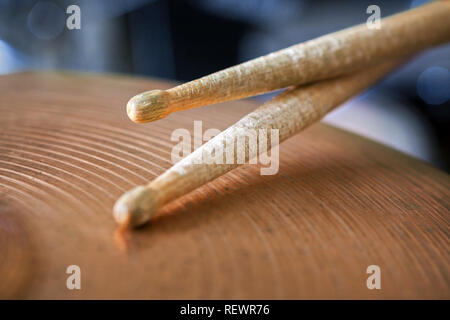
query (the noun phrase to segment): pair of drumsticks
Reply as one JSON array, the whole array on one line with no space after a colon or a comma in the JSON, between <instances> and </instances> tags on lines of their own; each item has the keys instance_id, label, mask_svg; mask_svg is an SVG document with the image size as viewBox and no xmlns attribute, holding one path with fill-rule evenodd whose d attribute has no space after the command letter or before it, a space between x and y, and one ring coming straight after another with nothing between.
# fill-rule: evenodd
<instances>
[{"instance_id":1,"label":"pair of drumsticks","mask_svg":"<svg viewBox=\"0 0 450 320\"><path fill-rule=\"evenodd\" d=\"M203 149L216 147L241 135L244 130L279 129L279 143L317 121L334 108L353 96L373 85L409 56L426 48L450 41L450 1L437 1L381 20L381 29L371 29L364 24L339 31L246 62L164 91L156 90L145 92L134 97L128 102L127 112L131 120L140 123L153 121L163 118L173 112L264 93L283 88L289 88L242 119L177 163L146 186L139 186L123 195L116 203L113 210L116 221L123 227L136 227L146 223L160 207L239 166L236 152L233 164L202 163ZM247 142L245 149L247 155L250 147Z\"/></svg>"}]
</instances>

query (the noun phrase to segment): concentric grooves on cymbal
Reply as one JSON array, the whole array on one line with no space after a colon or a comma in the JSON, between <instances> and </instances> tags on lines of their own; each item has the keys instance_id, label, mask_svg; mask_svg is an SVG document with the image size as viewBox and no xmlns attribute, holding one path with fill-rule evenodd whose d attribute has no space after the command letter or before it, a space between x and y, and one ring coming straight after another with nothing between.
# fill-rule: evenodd
<instances>
[{"instance_id":1,"label":"concentric grooves on cymbal","mask_svg":"<svg viewBox=\"0 0 450 320\"><path fill-rule=\"evenodd\" d=\"M165 85L145 80L119 78L30 73L0 77L0 228L0 297L57 298L249 299L358 298L447 298L449 290L449 247L448 243L450 184L448 176L422 163L362 138L319 124L288 140L280 148L280 170L276 176L260 176L258 166L243 166L179 199L161 210L149 225L132 234L129 252L123 253L113 239L116 225L111 213L115 201L123 192L150 181L171 166L171 152L176 143L169 139L174 129L185 128L192 132L194 120L203 120L203 132L210 128L223 129L257 107L253 103L239 102L176 113L160 121L145 125L133 124L123 110L129 98L137 93ZM365 267L377 263L382 269L383 289L376 293L367 289ZM66 289L66 267L72 264L79 265L82 271L82 290L76 292Z\"/></svg>"}]
</instances>

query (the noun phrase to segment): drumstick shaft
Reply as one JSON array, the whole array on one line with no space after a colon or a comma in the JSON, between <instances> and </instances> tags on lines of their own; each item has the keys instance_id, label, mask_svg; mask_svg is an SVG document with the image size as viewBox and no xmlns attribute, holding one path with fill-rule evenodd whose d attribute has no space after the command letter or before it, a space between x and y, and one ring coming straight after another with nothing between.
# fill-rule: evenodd
<instances>
[{"instance_id":1,"label":"drumstick shaft","mask_svg":"<svg viewBox=\"0 0 450 320\"><path fill-rule=\"evenodd\" d=\"M399 63L399 58L363 71L301 87L294 87L287 90L249 114L190 154L147 185L138 187L123 195L117 202L114 208L115 218L119 224L134 227L147 222L158 208L239 166L237 159L236 144L238 137L243 135L249 130L260 130L279 129L279 143L297 133L306 127L322 118L326 114L341 103L372 85ZM227 145L233 145L233 163L225 164L207 163L207 157L211 154L211 150L217 150L222 158L227 157ZM245 141L245 155L248 160L250 146L249 141ZM268 150L273 146L269 138L268 145ZM258 143L267 143L267 141L258 141ZM262 150L258 146L257 150Z\"/></svg>"},{"instance_id":2,"label":"drumstick shaft","mask_svg":"<svg viewBox=\"0 0 450 320\"><path fill-rule=\"evenodd\" d=\"M369 29L365 23L317 38L226 69L164 91L160 90L149 91L133 97L127 105L128 116L135 122L147 122L160 119L173 112L255 95L294 85L304 84L349 73L370 65L384 61L389 57L411 54L427 47L450 41L450 1L438 1L382 19L380 29Z\"/></svg>"}]
</instances>

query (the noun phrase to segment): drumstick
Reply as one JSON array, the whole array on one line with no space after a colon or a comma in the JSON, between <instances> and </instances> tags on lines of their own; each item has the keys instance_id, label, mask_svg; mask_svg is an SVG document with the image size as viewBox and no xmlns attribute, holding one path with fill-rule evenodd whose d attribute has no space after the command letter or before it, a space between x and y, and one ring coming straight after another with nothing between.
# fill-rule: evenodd
<instances>
[{"instance_id":1,"label":"drumstick","mask_svg":"<svg viewBox=\"0 0 450 320\"><path fill-rule=\"evenodd\" d=\"M158 209L169 202L189 192L239 166L238 156L235 141L249 130L260 130L279 129L279 143L320 119L331 110L346 100L367 88L389 72L401 60L393 60L363 71L333 79L326 80L309 85L288 89L246 116L181 160L146 186L139 186L123 195L115 204L113 214L118 224L123 227L136 227L147 222ZM219 150L219 157L223 158L229 156L228 151L224 146L233 146L232 161L225 164L217 164L206 161L205 155L210 155L212 150ZM249 149L256 146L249 145L249 141L245 141L245 157L247 162L249 154ZM274 147L270 142L258 141L257 150L261 151L260 143L268 145L267 151Z\"/></svg>"},{"instance_id":2,"label":"drumstick","mask_svg":"<svg viewBox=\"0 0 450 320\"><path fill-rule=\"evenodd\" d=\"M390 57L411 54L427 47L450 41L450 1L437 1L381 20L381 29L370 29L364 24L346 29L317 38L220 71L167 90L156 90L145 92L134 97L127 103L127 112L130 119L139 123L154 121L165 117L170 113L206 105L255 95L294 85L298 85L342 75L384 61Z\"/></svg>"}]
</instances>

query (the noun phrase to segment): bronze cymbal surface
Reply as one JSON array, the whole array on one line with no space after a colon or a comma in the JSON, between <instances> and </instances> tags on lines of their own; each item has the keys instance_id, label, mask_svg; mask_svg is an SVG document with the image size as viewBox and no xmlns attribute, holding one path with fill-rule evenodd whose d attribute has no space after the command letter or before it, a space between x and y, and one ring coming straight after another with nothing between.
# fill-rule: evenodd
<instances>
[{"instance_id":1,"label":"bronze cymbal surface","mask_svg":"<svg viewBox=\"0 0 450 320\"><path fill-rule=\"evenodd\" d=\"M210 128L224 129L258 106L252 101L236 101L176 113L154 123L139 125L128 120L125 107L129 97L146 90L170 88L173 84L154 80L121 76L31 72L0 76L0 298L63 299L332 299L375 299L450 298L449 237L450 180L448 175L420 161L356 135L320 123L314 125L280 145L280 167L277 175L261 176L258 165L245 165L234 170L164 207L146 227L118 236L112 210L115 200L126 191L152 180L171 166L171 151L177 142L171 141L171 134L177 127L193 131L194 121L202 121L204 131ZM68 290L66 268L75 264L81 269L81 290ZM366 268L377 264L381 271L381 290L368 290Z\"/></svg>"}]
</instances>

